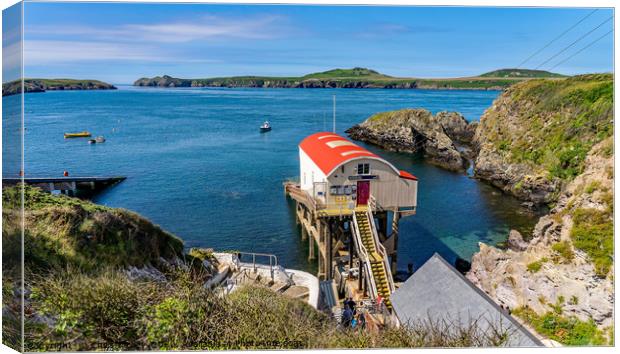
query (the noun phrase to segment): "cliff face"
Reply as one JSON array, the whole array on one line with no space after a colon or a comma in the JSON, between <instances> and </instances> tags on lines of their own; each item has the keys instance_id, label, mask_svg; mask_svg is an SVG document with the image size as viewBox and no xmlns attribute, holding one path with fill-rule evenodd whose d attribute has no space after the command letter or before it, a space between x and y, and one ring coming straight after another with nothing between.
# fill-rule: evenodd
<instances>
[{"instance_id":1,"label":"cliff face","mask_svg":"<svg viewBox=\"0 0 620 354\"><path fill-rule=\"evenodd\" d=\"M481 244L479 252L472 258L472 269L466 276L499 303L514 309L526 307L540 315L557 309L558 303L564 316L575 316L584 321L593 320L599 327L603 328L613 324L613 307L614 303L613 274L613 138L611 137L595 146L586 158L584 172L569 183L559 197L556 206L549 215L542 217L536 225L529 242L523 241L516 231L511 232L508 251Z\"/></svg>"},{"instance_id":2,"label":"cliff face","mask_svg":"<svg viewBox=\"0 0 620 354\"><path fill-rule=\"evenodd\" d=\"M538 203L551 203L551 212L540 219L531 235L526 235L527 243L514 229L510 234L507 251L482 244L472 260L472 269L466 276L498 302L514 310L546 335L557 340L578 344L579 326L571 325L577 319L582 320L581 330L592 321L601 330L613 324L614 291L613 286L613 91L613 79L611 75L584 75L561 80L537 80L515 85L505 92L482 117L473 141L478 153L475 163L475 175L522 199Z\"/></svg>"},{"instance_id":3,"label":"cliff face","mask_svg":"<svg viewBox=\"0 0 620 354\"><path fill-rule=\"evenodd\" d=\"M533 80L513 85L504 92L482 116L473 141L477 153L474 172L476 177L485 180L520 199L539 204L556 201L563 186L583 171L585 158L592 146L613 134L613 77L607 74L578 76L565 79L547 80Z\"/></svg>"},{"instance_id":4,"label":"cliff face","mask_svg":"<svg viewBox=\"0 0 620 354\"><path fill-rule=\"evenodd\" d=\"M388 150L423 154L427 160L447 169L457 171L463 170L466 166L466 161L457 148L453 140L466 141L470 139L473 134L473 129L460 114L452 112L441 112L434 116L429 111L422 109L405 109L401 110L379 113L372 116L362 123L351 128L346 131L351 138L380 146Z\"/></svg>"}]
</instances>

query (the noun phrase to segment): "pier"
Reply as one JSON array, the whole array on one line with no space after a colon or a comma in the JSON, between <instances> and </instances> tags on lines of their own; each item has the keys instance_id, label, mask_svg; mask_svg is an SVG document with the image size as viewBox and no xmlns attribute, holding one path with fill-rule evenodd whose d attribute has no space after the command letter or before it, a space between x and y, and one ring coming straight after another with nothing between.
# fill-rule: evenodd
<instances>
[{"instance_id":1,"label":"pier","mask_svg":"<svg viewBox=\"0 0 620 354\"><path fill-rule=\"evenodd\" d=\"M397 270L399 222L401 218L415 214L417 201L417 177L397 169L387 161L347 140L333 133L324 132L311 135L300 144L300 182L284 182L284 193L296 202L295 219L300 228L302 242L308 242L308 260L316 259L318 264L317 277L322 280L321 287L331 300L329 306L333 306L332 292L341 299L350 297L357 301L377 306L378 312L392 313L391 295L396 289L393 277ZM332 308L333 314L338 312L338 308ZM330 284L333 292L329 291Z\"/></svg>"},{"instance_id":2,"label":"pier","mask_svg":"<svg viewBox=\"0 0 620 354\"><path fill-rule=\"evenodd\" d=\"M60 193L72 196L91 195L96 193L108 187L124 181L127 177L123 176L96 176L74 177L67 176L67 177L23 177L2 178L3 185L14 185L20 183L24 183L41 189L48 192L59 191Z\"/></svg>"}]
</instances>

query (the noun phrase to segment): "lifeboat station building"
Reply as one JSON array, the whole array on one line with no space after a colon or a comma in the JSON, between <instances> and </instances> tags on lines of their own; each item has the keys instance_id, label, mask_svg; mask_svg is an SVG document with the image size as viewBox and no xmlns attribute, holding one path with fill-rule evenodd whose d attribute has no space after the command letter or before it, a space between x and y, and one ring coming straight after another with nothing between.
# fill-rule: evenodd
<instances>
[{"instance_id":1,"label":"lifeboat station building","mask_svg":"<svg viewBox=\"0 0 620 354\"><path fill-rule=\"evenodd\" d=\"M398 169L386 160L337 134L328 132L320 132L307 137L299 145L300 176L299 183L288 182L284 185L286 194L296 201L296 220L300 225L302 239L309 241L309 259L318 259L318 277L324 281L321 286L329 283L334 289L335 296L352 296L356 299L380 299L391 310L390 296L395 290L393 276L396 270L398 243L398 226L400 218L415 214L417 203L417 178L410 173Z\"/></svg>"}]
</instances>

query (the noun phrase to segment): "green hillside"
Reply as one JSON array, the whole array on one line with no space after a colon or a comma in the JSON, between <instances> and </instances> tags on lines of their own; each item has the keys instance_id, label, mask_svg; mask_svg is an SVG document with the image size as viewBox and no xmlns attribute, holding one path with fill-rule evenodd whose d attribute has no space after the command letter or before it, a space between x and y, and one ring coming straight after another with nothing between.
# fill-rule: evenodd
<instances>
[{"instance_id":1,"label":"green hillside","mask_svg":"<svg viewBox=\"0 0 620 354\"><path fill-rule=\"evenodd\" d=\"M507 78L556 78L565 77L565 75L550 72L542 70L520 69L512 69L508 68L506 69L501 69L489 72L479 75L479 77Z\"/></svg>"},{"instance_id":2,"label":"green hillside","mask_svg":"<svg viewBox=\"0 0 620 354\"><path fill-rule=\"evenodd\" d=\"M167 75L150 78L142 78L135 81L134 86L173 87L233 87L298 88L383 88L406 89L461 89L484 90L502 90L519 81L543 76L545 72L532 70L506 71L507 69L499 70L474 77L429 79L405 77L393 77L368 68L355 67L351 69L335 69L322 72L313 73L298 77L239 76L196 79L185 79L175 78ZM561 75L549 73L544 77L561 77Z\"/></svg>"}]
</instances>

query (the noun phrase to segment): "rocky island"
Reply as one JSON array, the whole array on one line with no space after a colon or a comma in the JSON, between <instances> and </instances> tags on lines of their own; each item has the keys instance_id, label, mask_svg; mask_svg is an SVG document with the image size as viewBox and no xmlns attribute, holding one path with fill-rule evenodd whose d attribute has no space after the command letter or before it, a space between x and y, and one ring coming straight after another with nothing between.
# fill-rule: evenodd
<instances>
[{"instance_id":1,"label":"rocky island","mask_svg":"<svg viewBox=\"0 0 620 354\"><path fill-rule=\"evenodd\" d=\"M115 86L101 81L95 80L58 79L24 79L24 93L43 92L50 90L110 90L117 89ZM2 96L7 96L21 93L21 80L17 80L3 84Z\"/></svg>"},{"instance_id":2,"label":"rocky island","mask_svg":"<svg viewBox=\"0 0 620 354\"><path fill-rule=\"evenodd\" d=\"M467 159L459 150L455 142L467 143L471 141L477 124L469 124L462 115L454 112L441 112L434 116L429 111L422 109L404 109L396 111L378 113L372 116L362 123L350 128L346 132L351 138L380 146L385 149L400 152L421 153L430 162L452 171L463 171L467 166Z\"/></svg>"},{"instance_id":3,"label":"rocky island","mask_svg":"<svg viewBox=\"0 0 620 354\"><path fill-rule=\"evenodd\" d=\"M520 69L504 69L472 77L437 79L409 78L395 77L383 74L371 69L357 67L350 69L335 69L323 72L314 73L299 77L281 77L247 76L221 77L198 79L184 79L172 77L167 75L150 78L140 78L134 82L134 86L173 87L248 87L271 88L372 88L395 89L463 89L486 90L501 90L517 82L538 77L560 78L562 75L545 71Z\"/></svg>"},{"instance_id":4,"label":"rocky island","mask_svg":"<svg viewBox=\"0 0 620 354\"><path fill-rule=\"evenodd\" d=\"M480 253L475 254L467 277L496 301L543 335L564 344L579 345L608 343L612 335L614 299L613 278L613 154L613 76L609 74L593 74L560 79L536 79L515 84L503 92L485 112L478 123L468 123L457 113L439 113L434 116L424 109L409 109L377 114L347 131L352 138L399 151L420 152L433 163L451 170L461 170L466 157L462 149L457 149L457 143L467 146L474 163L474 176L491 184L533 206L539 205L551 208L550 213L540 218L531 235L522 235L513 229L508 236L507 250L480 243Z\"/></svg>"}]
</instances>

